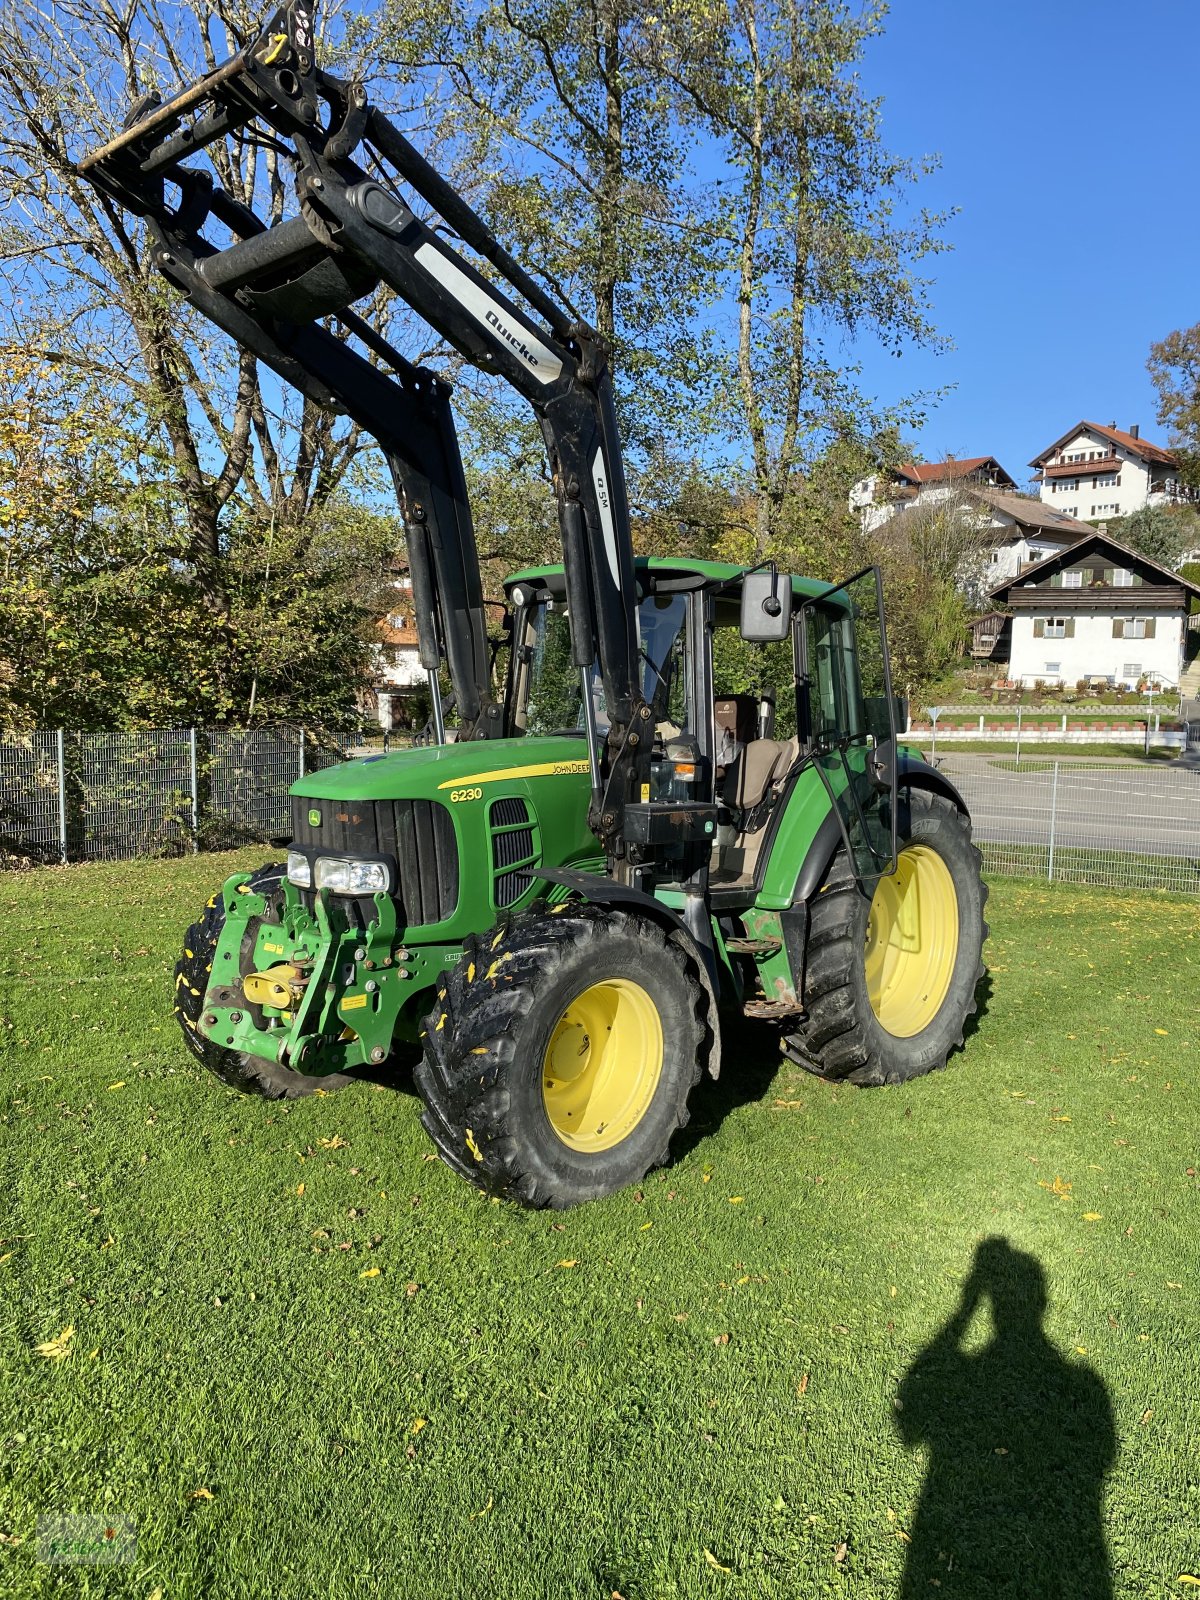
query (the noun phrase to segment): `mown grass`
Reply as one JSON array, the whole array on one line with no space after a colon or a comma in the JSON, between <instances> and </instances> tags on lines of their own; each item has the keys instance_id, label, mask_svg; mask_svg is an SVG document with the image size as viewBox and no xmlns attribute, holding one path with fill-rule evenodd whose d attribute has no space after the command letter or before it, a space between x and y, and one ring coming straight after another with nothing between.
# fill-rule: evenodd
<instances>
[{"instance_id":1,"label":"mown grass","mask_svg":"<svg viewBox=\"0 0 1200 1600\"><path fill-rule=\"evenodd\" d=\"M1114 1593L1161 1597L1200 1568L1196 1216L1196 914L1193 902L1005 882L994 885L987 1012L949 1072L884 1093L835 1089L779 1063L769 1031L730 1043L723 1085L700 1096L675 1163L638 1189L565 1216L524 1213L483 1199L430 1158L411 1094L367 1085L283 1107L239 1097L189 1064L169 1021L169 973L180 929L230 860L85 867L1 879L0 1308L0 1592L9 1596L439 1597L944 1596L1104 1596L1096 1507L1109 1406L1118 1447L1102 1507ZM37 1562L36 1517L66 1510L135 1520L136 1566L51 1567ZM990 1261L997 1341L988 1352L982 1312L961 1353L931 1345L972 1270ZM1003 1287L991 1236L1037 1260L1049 1286L1044 1345L1027 1267ZM76 1330L61 1361L35 1351L70 1325ZM906 1438L933 1439L934 1475Z\"/></svg>"},{"instance_id":2,"label":"mown grass","mask_svg":"<svg viewBox=\"0 0 1200 1600\"><path fill-rule=\"evenodd\" d=\"M1021 768L1025 768L1027 755L1030 761L1052 757L1070 758L1078 761L1109 760L1119 759L1142 765L1159 763L1177 759L1181 751L1173 747L1152 746L1148 754L1141 745L1112 743L1026 742L1022 742ZM1013 754L1018 746L1015 735L1007 739L991 738L970 740L938 737L935 753ZM933 751L933 744L927 735L922 734L919 739L908 737L905 742L918 744L927 754Z\"/></svg>"}]
</instances>

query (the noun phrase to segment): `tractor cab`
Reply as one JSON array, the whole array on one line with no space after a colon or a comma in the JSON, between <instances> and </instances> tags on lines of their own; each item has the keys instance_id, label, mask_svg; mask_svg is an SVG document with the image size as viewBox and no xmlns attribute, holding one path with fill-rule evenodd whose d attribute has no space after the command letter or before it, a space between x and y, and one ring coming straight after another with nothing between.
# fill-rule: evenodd
<instances>
[{"instance_id":1,"label":"tractor cab","mask_svg":"<svg viewBox=\"0 0 1200 1600\"><path fill-rule=\"evenodd\" d=\"M709 887L728 906L753 900L784 803L801 770L812 767L822 774L846 830L861 877L874 878L889 868L892 851L888 799L894 780L895 719L888 674L882 603L874 570L840 586L707 561L639 558L635 562L641 694L653 710L653 752L642 800L656 805L709 803L717 809L707 862ZM504 715L509 736L587 738L589 722L601 739L609 728L600 668L581 674L572 664L569 602L561 566L523 570L507 582L512 632ZM764 625L748 617L774 589L786 596ZM696 862L681 840L674 861L682 877ZM771 580L748 594L747 578Z\"/></svg>"}]
</instances>

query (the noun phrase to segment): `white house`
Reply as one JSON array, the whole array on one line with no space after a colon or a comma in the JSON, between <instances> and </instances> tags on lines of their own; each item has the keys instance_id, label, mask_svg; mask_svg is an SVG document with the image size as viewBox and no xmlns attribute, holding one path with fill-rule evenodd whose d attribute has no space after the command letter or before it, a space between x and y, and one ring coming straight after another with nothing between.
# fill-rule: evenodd
<instances>
[{"instance_id":1,"label":"white house","mask_svg":"<svg viewBox=\"0 0 1200 1600\"><path fill-rule=\"evenodd\" d=\"M427 675L419 663L418 636L413 609L412 584L406 575L397 574L393 580L389 612L379 619L374 688L378 705L378 721L387 731L401 724L403 701L427 683Z\"/></svg>"},{"instance_id":2,"label":"white house","mask_svg":"<svg viewBox=\"0 0 1200 1600\"><path fill-rule=\"evenodd\" d=\"M1042 501L1068 516L1087 521L1124 516L1151 504L1178 503L1192 498L1181 482L1176 458L1167 450L1141 438L1137 424L1127 431L1082 421L1031 461Z\"/></svg>"},{"instance_id":3,"label":"white house","mask_svg":"<svg viewBox=\"0 0 1200 1600\"><path fill-rule=\"evenodd\" d=\"M978 555L960 574L961 587L977 601L1001 579L1014 576L1024 567L1077 541L1079 529L1075 522L1033 498L969 482L937 496L923 494L882 523L885 539L904 536L909 519L921 519L930 508L949 508L974 524Z\"/></svg>"},{"instance_id":4,"label":"white house","mask_svg":"<svg viewBox=\"0 0 1200 1600\"><path fill-rule=\"evenodd\" d=\"M1039 682L1069 684L1091 679L1133 687L1146 680L1176 686L1184 669L1188 611L1192 598L1200 599L1200 587L1097 531L996 586L991 592L993 603L1012 615L1007 676L1030 687Z\"/></svg>"},{"instance_id":5,"label":"white house","mask_svg":"<svg viewBox=\"0 0 1200 1600\"><path fill-rule=\"evenodd\" d=\"M993 456L960 459L951 458L937 463L908 463L885 472L876 473L854 483L849 496L850 509L858 512L865 532L871 532L901 511L915 504L938 504L968 487L1016 489L1016 483Z\"/></svg>"}]
</instances>

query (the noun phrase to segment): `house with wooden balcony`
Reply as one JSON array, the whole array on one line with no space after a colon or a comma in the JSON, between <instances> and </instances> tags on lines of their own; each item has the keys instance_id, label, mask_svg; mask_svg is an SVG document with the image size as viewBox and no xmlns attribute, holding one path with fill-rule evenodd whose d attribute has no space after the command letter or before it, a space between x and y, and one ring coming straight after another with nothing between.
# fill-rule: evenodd
<instances>
[{"instance_id":1,"label":"house with wooden balcony","mask_svg":"<svg viewBox=\"0 0 1200 1600\"><path fill-rule=\"evenodd\" d=\"M1183 503L1192 496L1181 480L1177 458L1165 448L1141 438L1137 424L1127 431L1086 421L1080 422L1031 461L1041 500L1063 515L1082 521L1097 521L1124 516L1150 505Z\"/></svg>"},{"instance_id":2,"label":"house with wooden balcony","mask_svg":"<svg viewBox=\"0 0 1200 1600\"><path fill-rule=\"evenodd\" d=\"M419 640L414 614L412 585L406 574L398 571L394 576L388 603L390 610L378 620L375 659L374 688L380 725L388 730L406 725L404 703L427 685L427 675L419 662Z\"/></svg>"},{"instance_id":3,"label":"house with wooden balcony","mask_svg":"<svg viewBox=\"0 0 1200 1600\"><path fill-rule=\"evenodd\" d=\"M1026 685L1074 685L1083 681L1133 688L1145 683L1179 686L1196 637L1187 627L1192 600L1200 601L1199 586L1096 530L1070 546L1029 567L990 591L994 608L1011 616L1007 677Z\"/></svg>"},{"instance_id":4,"label":"house with wooden balcony","mask_svg":"<svg viewBox=\"0 0 1200 1600\"><path fill-rule=\"evenodd\" d=\"M1016 489L1016 483L993 456L960 459L951 457L935 463L909 463L871 475L853 484L849 498L850 508L858 513L865 533L873 531L899 512L919 502L928 505L946 501L966 488Z\"/></svg>"}]
</instances>

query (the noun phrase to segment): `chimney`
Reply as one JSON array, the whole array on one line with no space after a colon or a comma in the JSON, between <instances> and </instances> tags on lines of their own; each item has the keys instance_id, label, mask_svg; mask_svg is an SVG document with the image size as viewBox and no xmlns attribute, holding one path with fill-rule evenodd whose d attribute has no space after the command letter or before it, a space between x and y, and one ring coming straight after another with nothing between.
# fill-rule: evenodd
<instances>
[{"instance_id":1,"label":"chimney","mask_svg":"<svg viewBox=\"0 0 1200 1600\"><path fill-rule=\"evenodd\" d=\"M1135 423L1130 426L1129 432L1132 438L1137 439L1140 437L1140 425Z\"/></svg>"}]
</instances>

